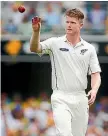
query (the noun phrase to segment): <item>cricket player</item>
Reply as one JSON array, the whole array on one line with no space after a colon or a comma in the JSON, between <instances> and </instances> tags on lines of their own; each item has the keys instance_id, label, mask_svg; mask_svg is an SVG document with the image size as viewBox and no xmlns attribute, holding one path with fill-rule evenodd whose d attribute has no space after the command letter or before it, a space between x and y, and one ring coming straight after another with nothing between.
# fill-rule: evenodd
<instances>
[{"instance_id":1,"label":"cricket player","mask_svg":"<svg viewBox=\"0 0 108 136\"><path fill-rule=\"evenodd\" d=\"M80 33L81 28L83 27L84 15L79 9L71 9L67 11L66 12L66 26L65 28L66 34L60 37L53 37L46 40L42 42L40 42L40 40L41 18L35 16L32 20L32 25L33 31L30 42L30 50L33 52L44 54L49 54L50 56L52 68L52 86L53 92L51 96L51 100L53 112L53 115L57 132L57 136L85 136L87 128L88 122L88 115L89 105L93 104L96 98L97 93L101 83L101 79L100 74L101 70L95 49L92 45L81 38ZM86 96L85 90L87 87L87 74L91 75L91 89L88 93ZM88 96L90 97L88 100Z\"/></svg>"}]
</instances>

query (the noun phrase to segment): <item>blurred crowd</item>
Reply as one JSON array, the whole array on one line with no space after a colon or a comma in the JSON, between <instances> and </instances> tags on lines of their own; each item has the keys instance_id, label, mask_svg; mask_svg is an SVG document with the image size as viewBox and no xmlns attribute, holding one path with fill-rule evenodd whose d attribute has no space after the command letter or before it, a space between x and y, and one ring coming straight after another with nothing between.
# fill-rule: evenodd
<instances>
[{"instance_id":1,"label":"blurred crowd","mask_svg":"<svg viewBox=\"0 0 108 136\"><path fill-rule=\"evenodd\" d=\"M82 33L85 34L90 34L107 35L108 33L108 2L106 1L96 1L98 2L91 1L93 2L87 1L54 1L56 2L50 1L29 1L21 2L6 1L2 1L1 4L1 31L2 35L13 34L20 34L25 36L26 35L31 35L32 31L31 21L34 16L40 16L42 19L42 26L41 33L53 32L54 33L60 33L64 32L65 24L65 19L64 15L66 10L70 8L79 8L85 15L84 28L83 26ZM26 11L23 13L19 13L18 10L19 5L23 5L26 7Z\"/></svg>"},{"instance_id":2,"label":"blurred crowd","mask_svg":"<svg viewBox=\"0 0 108 136\"><path fill-rule=\"evenodd\" d=\"M26 99L27 100L22 99L21 95L19 94L17 94L13 95L13 98L9 99L8 95L6 93L2 93L1 96L1 136L56 136L56 132L54 123L53 119L53 115L50 101L50 97L44 92L42 92L37 98L33 96ZM99 100L96 101L94 105L90 107L89 112L89 120L87 132L86 136L108 136L108 96L101 96Z\"/></svg>"}]
</instances>

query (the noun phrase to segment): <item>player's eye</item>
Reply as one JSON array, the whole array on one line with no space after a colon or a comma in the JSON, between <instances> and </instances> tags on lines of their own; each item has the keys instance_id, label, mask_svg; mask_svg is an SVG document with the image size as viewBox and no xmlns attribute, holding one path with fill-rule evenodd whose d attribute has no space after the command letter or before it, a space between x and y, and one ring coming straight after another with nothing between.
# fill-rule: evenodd
<instances>
[{"instance_id":1,"label":"player's eye","mask_svg":"<svg viewBox=\"0 0 108 136\"><path fill-rule=\"evenodd\" d=\"M69 23L69 21L66 21L66 23Z\"/></svg>"},{"instance_id":2,"label":"player's eye","mask_svg":"<svg viewBox=\"0 0 108 136\"><path fill-rule=\"evenodd\" d=\"M71 22L71 24L76 24L76 22Z\"/></svg>"}]
</instances>

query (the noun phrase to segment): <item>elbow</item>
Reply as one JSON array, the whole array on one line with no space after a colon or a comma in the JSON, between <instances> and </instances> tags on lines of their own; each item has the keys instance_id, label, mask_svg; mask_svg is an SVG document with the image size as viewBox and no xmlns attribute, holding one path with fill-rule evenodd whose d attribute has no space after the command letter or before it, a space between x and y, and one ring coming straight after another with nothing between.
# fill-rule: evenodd
<instances>
[{"instance_id":1,"label":"elbow","mask_svg":"<svg viewBox=\"0 0 108 136\"><path fill-rule=\"evenodd\" d=\"M97 73L98 78L101 84L101 77L100 73Z\"/></svg>"},{"instance_id":2,"label":"elbow","mask_svg":"<svg viewBox=\"0 0 108 136\"><path fill-rule=\"evenodd\" d=\"M100 84L101 86L101 76L99 72L98 77Z\"/></svg>"},{"instance_id":3,"label":"elbow","mask_svg":"<svg viewBox=\"0 0 108 136\"><path fill-rule=\"evenodd\" d=\"M100 82L101 85L101 76L99 72L95 72L97 73L92 73L91 78L94 80L96 80Z\"/></svg>"},{"instance_id":4,"label":"elbow","mask_svg":"<svg viewBox=\"0 0 108 136\"><path fill-rule=\"evenodd\" d=\"M30 41L30 51L33 52L33 46Z\"/></svg>"},{"instance_id":5,"label":"elbow","mask_svg":"<svg viewBox=\"0 0 108 136\"><path fill-rule=\"evenodd\" d=\"M36 54L36 50L31 44L30 46L30 50L31 52L35 52Z\"/></svg>"},{"instance_id":6,"label":"elbow","mask_svg":"<svg viewBox=\"0 0 108 136\"><path fill-rule=\"evenodd\" d=\"M100 77L100 85L101 83L101 75Z\"/></svg>"},{"instance_id":7,"label":"elbow","mask_svg":"<svg viewBox=\"0 0 108 136\"><path fill-rule=\"evenodd\" d=\"M98 79L100 86L101 84L101 76L99 72L97 75L97 81Z\"/></svg>"},{"instance_id":8,"label":"elbow","mask_svg":"<svg viewBox=\"0 0 108 136\"><path fill-rule=\"evenodd\" d=\"M41 50L40 50L36 48L32 48L34 47L30 46L30 51L36 53L41 53Z\"/></svg>"},{"instance_id":9,"label":"elbow","mask_svg":"<svg viewBox=\"0 0 108 136\"><path fill-rule=\"evenodd\" d=\"M33 52L34 52L34 50L30 45L30 51Z\"/></svg>"}]
</instances>

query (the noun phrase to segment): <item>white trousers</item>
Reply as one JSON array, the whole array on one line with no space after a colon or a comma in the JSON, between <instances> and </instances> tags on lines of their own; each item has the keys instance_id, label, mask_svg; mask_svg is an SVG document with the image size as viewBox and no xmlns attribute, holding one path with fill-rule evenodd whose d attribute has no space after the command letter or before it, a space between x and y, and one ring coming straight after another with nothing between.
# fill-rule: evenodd
<instances>
[{"instance_id":1,"label":"white trousers","mask_svg":"<svg viewBox=\"0 0 108 136\"><path fill-rule=\"evenodd\" d=\"M57 136L85 136L87 128L88 122L88 113L89 109L88 102L88 98L86 96L85 91L83 91L75 93L68 94L68 93L56 90L56 92L55 90L51 96L51 101L52 105L53 115L54 120L57 132Z\"/></svg>"}]
</instances>

